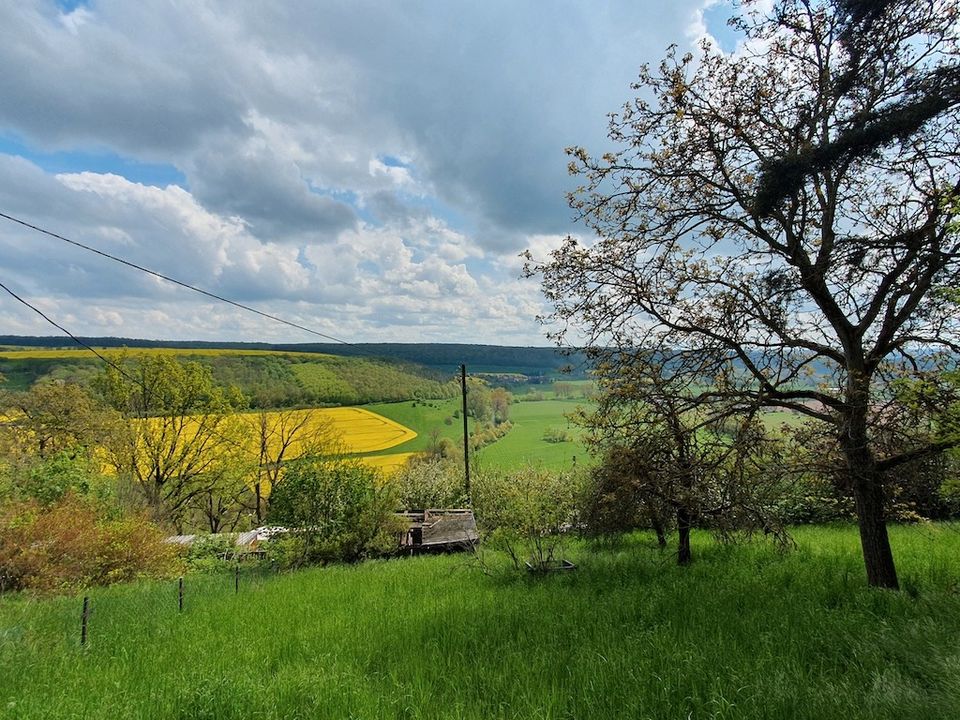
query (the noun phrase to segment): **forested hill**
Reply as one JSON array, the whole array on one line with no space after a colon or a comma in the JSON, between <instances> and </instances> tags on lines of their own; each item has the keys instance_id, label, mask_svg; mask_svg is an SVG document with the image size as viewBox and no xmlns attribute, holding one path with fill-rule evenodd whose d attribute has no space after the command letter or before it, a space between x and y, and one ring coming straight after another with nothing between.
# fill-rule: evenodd
<instances>
[{"instance_id":1,"label":"forested hill","mask_svg":"<svg viewBox=\"0 0 960 720\"><path fill-rule=\"evenodd\" d=\"M352 357L363 356L397 360L451 372L461 363L466 363L470 372L514 372L529 375L551 375L569 369L573 376L583 376L586 371L586 357L579 353L567 355L552 347L534 347L424 343L361 343L349 345L332 343L282 344L231 342L145 340L132 338L102 337L80 337L81 342L94 347L107 347L260 350L313 352ZM0 335L0 346L21 347L76 347L76 343L68 337L39 337Z\"/></svg>"},{"instance_id":2,"label":"forested hill","mask_svg":"<svg viewBox=\"0 0 960 720\"><path fill-rule=\"evenodd\" d=\"M580 354L566 355L554 347L501 346L472 344L390 343L373 343L354 346L330 344L320 344L277 346L277 349L313 351L350 356L372 353L377 356L396 359L438 369L453 370L464 362L472 372L516 372L532 375L552 374L567 370L580 376L586 372L586 357Z\"/></svg>"}]
</instances>

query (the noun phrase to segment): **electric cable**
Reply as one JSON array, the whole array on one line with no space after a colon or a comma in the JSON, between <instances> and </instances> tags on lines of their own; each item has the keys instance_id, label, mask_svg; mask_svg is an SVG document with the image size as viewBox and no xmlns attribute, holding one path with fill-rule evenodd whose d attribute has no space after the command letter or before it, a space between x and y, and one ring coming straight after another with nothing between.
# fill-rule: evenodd
<instances>
[{"instance_id":1,"label":"electric cable","mask_svg":"<svg viewBox=\"0 0 960 720\"><path fill-rule=\"evenodd\" d=\"M205 296L271 320L303 331L324 339L351 347L363 354L373 357L382 357L356 344L343 339L286 319L195 286L81 242L66 237L8 214L0 211L0 217L14 223L108 259Z\"/></svg>"}]
</instances>

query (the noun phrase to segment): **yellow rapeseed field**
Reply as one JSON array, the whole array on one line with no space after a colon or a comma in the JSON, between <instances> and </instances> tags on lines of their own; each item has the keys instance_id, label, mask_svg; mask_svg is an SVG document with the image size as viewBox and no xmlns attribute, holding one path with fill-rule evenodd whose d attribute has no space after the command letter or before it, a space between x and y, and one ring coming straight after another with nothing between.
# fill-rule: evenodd
<instances>
[{"instance_id":1,"label":"yellow rapeseed field","mask_svg":"<svg viewBox=\"0 0 960 720\"><path fill-rule=\"evenodd\" d=\"M282 443L289 444L283 454L283 461L295 459L315 445L322 452L334 451L354 455L384 451L413 439L418 435L415 431L379 414L357 407L329 408L237 413L232 417L239 422L222 425L220 435L253 461L260 456L262 414L266 420L268 462L276 462ZM405 452L362 457L361 461L390 475L405 464L414 453ZM105 449L99 449L98 455L103 465L103 472L113 474ZM187 438L199 429L189 419L183 429ZM142 421L156 425L164 422L159 417ZM0 415L0 423L10 422L13 418ZM291 428L296 428L291 440Z\"/></svg>"},{"instance_id":2,"label":"yellow rapeseed field","mask_svg":"<svg viewBox=\"0 0 960 720\"><path fill-rule=\"evenodd\" d=\"M405 465L410 458L418 453L406 452L404 453L396 453L387 455L371 456L361 458L361 461L370 466L380 470L386 475L390 475L398 470Z\"/></svg>"},{"instance_id":3,"label":"yellow rapeseed field","mask_svg":"<svg viewBox=\"0 0 960 720\"><path fill-rule=\"evenodd\" d=\"M310 437L329 428L334 440L342 444L342 451L349 453L365 453L385 450L417 437L416 432L390 419L362 408L350 407L329 408L266 412L268 427L274 429L272 443L280 443L279 426L283 415L287 426L299 424L306 417L305 433L299 437ZM240 413L237 417L250 427L249 437L259 442L261 413ZM300 445L295 436L290 457L297 456Z\"/></svg>"},{"instance_id":4,"label":"yellow rapeseed field","mask_svg":"<svg viewBox=\"0 0 960 720\"><path fill-rule=\"evenodd\" d=\"M262 418L266 420L267 451L271 462L276 460L282 444L289 444L282 457L285 461L298 457L317 444L321 452L333 450L348 454L360 454L383 451L413 439L418 435L415 431L379 414L358 407L332 408L237 413L232 417L240 422L232 427L221 425L221 436L243 449L245 456L257 458L261 444ZM389 474L404 464L413 453L396 453L379 456L360 458L365 462ZM159 417L143 421L157 425L163 422ZM191 429L189 420L185 429L190 436Z\"/></svg>"}]
</instances>

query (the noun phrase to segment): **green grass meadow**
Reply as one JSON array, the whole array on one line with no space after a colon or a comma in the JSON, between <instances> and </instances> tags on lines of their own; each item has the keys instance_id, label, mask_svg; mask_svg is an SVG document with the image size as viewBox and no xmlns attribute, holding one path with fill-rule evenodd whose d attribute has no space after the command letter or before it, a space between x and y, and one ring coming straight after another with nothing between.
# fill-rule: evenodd
<instances>
[{"instance_id":1,"label":"green grass meadow","mask_svg":"<svg viewBox=\"0 0 960 720\"><path fill-rule=\"evenodd\" d=\"M503 438L479 451L476 456L477 466L499 469L513 469L528 464L552 470L569 469L575 462L584 462L588 460L586 449L578 440L582 432L567 419L567 415L574 412L584 402L565 400L546 400L515 403L510 406L510 417L513 427ZM553 443L543 439L546 431L551 428L568 431L573 439L566 442Z\"/></svg>"},{"instance_id":2,"label":"green grass meadow","mask_svg":"<svg viewBox=\"0 0 960 720\"><path fill-rule=\"evenodd\" d=\"M485 576L466 556L419 557L262 576L246 571L235 595L232 576L187 577L185 612L177 613L176 582L135 584L93 591L89 645L79 647L80 598L36 599L18 595L0 598L0 716L8 718L246 718L843 718L960 718L960 533L956 526L893 527L892 536L905 590L897 593L866 588L854 528L800 528L797 549L784 555L764 543L721 547L703 532L695 536L695 563L680 569L643 534L602 550L573 542L568 555L580 565L576 571L537 579L500 572Z\"/></svg>"},{"instance_id":3,"label":"green grass meadow","mask_svg":"<svg viewBox=\"0 0 960 720\"><path fill-rule=\"evenodd\" d=\"M510 407L510 417L513 427L504 437L475 453L474 460L478 467L502 470L511 470L528 464L551 470L563 470L572 467L574 463L583 463L591 461L586 449L580 439L584 432L567 418L580 407L590 407L586 400L545 399L541 400L514 402ZM375 454L422 451L428 446L430 430L438 428L441 436L450 438L459 444L462 440L462 421L455 417L450 425L445 422L460 406L460 399L368 404L362 407L382 415L417 431L418 437L403 444ZM796 426L804 422L803 416L785 412L766 412L763 419L768 428L777 429L784 425ZM571 437L570 441L556 443L545 440L544 435L550 429L567 430Z\"/></svg>"},{"instance_id":4,"label":"green grass meadow","mask_svg":"<svg viewBox=\"0 0 960 720\"><path fill-rule=\"evenodd\" d=\"M458 399L446 399L444 400L414 401L387 403L376 403L361 406L367 410L379 414L414 430L418 433L417 437L404 443L375 454L389 454L403 452L418 452L426 449L430 441L430 434L433 429L439 430L441 437L447 437L462 444L463 432L462 417L453 417L454 412L459 410L462 402ZM473 429L473 419L469 418L470 428ZM448 418L452 419L449 425L445 422Z\"/></svg>"},{"instance_id":5,"label":"green grass meadow","mask_svg":"<svg viewBox=\"0 0 960 720\"><path fill-rule=\"evenodd\" d=\"M515 469L527 464L557 470L571 468L575 457L577 462L588 461L586 450L576 439L581 433L565 416L584 403L576 401L544 400L514 403L510 407L510 417L513 427L505 436L474 454L474 460L478 467L497 469ZM462 420L456 417L450 425L444 423L460 405L460 400L453 399L428 401L373 404L362 406L370 411L378 413L417 431L419 437L378 454L422 451L428 446L430 429L439 428L442 437L448 437L458 443L462 443ZM542 438L548 428L568 429L575 440L561 443L550 443Z\"/></svg>"}]
</instances>

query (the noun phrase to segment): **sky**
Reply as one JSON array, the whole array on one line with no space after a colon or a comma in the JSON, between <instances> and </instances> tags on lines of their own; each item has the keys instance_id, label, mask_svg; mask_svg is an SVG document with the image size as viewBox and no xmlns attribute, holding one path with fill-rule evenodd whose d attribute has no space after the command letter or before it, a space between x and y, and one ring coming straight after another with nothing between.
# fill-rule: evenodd
<instances>
[{"instance_id":1,"label":"sky","mask_svg":"<svg viewBox=\"0 0 960 720\"><path fill-rule=\"evenodd\" d=\"M691 51L707 33L725 50L733 49L725 0L333 0L250 3L210 0L19 0L0 7L0 211L242 303L350 342L437 342L549 345L535 317L548 311L535 280L521 278L521 250L542 258L568 234L582 235L564 198L577 182L567 174L566 146L581 145L597 155L607 150L606 117L633 96L630 86L643 63L658 63L670 43ZM0 219L0 281L76 335L309 343L317 337L208 299ZM41 318L0 291L0 334L59 335Z\"/></svg>"}]
</instances>

